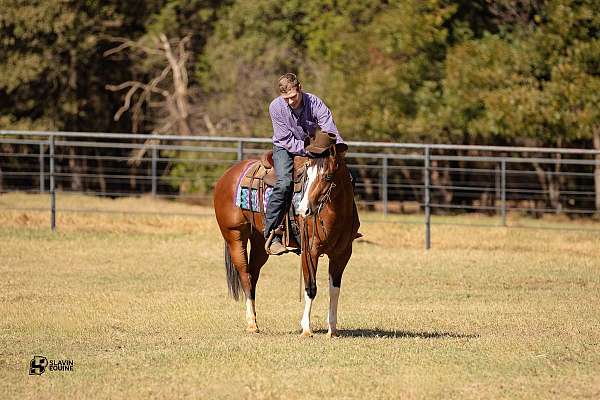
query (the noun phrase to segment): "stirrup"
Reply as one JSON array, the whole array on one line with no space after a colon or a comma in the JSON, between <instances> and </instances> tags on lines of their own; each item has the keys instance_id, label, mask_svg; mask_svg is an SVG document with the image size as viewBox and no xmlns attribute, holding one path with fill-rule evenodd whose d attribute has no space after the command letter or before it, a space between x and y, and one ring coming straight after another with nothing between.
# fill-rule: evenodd
<instances>
[{"instance_id":1,"label":"stirrup","mask_svg":"<svg viewBox=\"0 0 600 400\"><path fill-rule=\"evenodd\" d=\"M281 255L286 253L289 251L285 245L280 241L273 241L268 251L269 255Z\"/></svg>"},{"instance_id":2,"label":"stirrup","mask_svg":"<svg viewBox=\"0 0 600 400\"><path fill-rule=\"evenodd\" d=\"M265 251L270 255L276 255L272 253L270 251L270 247L273 240L276 234L281 235L283 230L279 227L274 230L272 230L269 236L265 242ZM282 244L285 248L285 246L282 240ZM277 255L283 254L285 253L279 253ZM286 247L286 251L287 253L287 249Z\"/></svg>"}]
</instances>

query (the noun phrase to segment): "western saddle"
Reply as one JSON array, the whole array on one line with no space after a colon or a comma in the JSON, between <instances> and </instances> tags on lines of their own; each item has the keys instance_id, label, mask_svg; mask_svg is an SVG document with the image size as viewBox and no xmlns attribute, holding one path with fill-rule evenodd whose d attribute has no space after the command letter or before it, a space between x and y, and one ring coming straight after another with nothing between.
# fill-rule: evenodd
<instances>
[{"instance_id":1,"label":"western saddle","mask_svg":"<svg viewBox=\"0 0 600 400\"><path fill-rule=\"evenodd\" d=\"M268 151L263 153L259 161L252 164L245 174L242 178L240 186L249 190L257 190L258 196L258 204L256 205L259 212L264 215L266 211L264 208L264 197L267 187L274 187L277 179L275 168L273 168L273 151ZM295 210L293 200L283 220L275 232L282 235L282 243L292 252L300 253L300 233L299 228L295 220ZM294 160L293 183L293 194L300 193L304 190L307 174L308 157L295 156ZM254 212L252 212L252 217L254 220ZM254 209L251 204L250 209Z\"/></svg>"},{"instance_id":2,"label":"western saddle","mask_svg":"<svg viewBox=\"0 0 600 400\"><path fill-rule=\"evenodd\" d=\"M242 179L241 186L246 188L259 189L260 185L263 184L272 187L275 185L277 178L276 172L273 166L273 155L272 151L268 151L261 155L259 162L251 166ZM308 158L298 156L294 158L294 170L293 175L294 193L301 192L305 182L307 162Z\"/></svg>"}]
</instances>

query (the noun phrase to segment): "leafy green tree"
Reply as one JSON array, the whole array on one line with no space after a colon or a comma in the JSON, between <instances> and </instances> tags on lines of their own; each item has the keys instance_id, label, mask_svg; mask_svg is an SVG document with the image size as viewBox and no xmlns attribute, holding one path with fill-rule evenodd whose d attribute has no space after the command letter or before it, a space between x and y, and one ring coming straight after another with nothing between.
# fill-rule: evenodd
<instances>
[{"instance_id":1,"label":"leafy green tree","mask_svg":"<svg viewBox=\"0 0 600 400\"><path fill-rule=\"evenodd\" d=\"M441 77L448 31L445 24L455 10L454 6L447 6L436 0L422 1L393 1L383 5L364 28L350 34L343 50L338 52L337 57L327 61L337 79L331 82L334 87L333 91L344 95L334 97L332 102L338 113L339 124L349 137L376 140L406 140L425 133L411 130L412 124L418 110L418 99L422 91L436 85Z\"/></svg>"},{"instance_id":2,"label":"leafy green tree","mask_svg":"<svg viewBox=\"0 0 600 400\"><path fill-rule=\"evenodd\" d=\"M215 27L215 31L209 40L204 53L199 58L196 75L207 98L206 105L208 125L218 131L241 135L259 134L267 136L271 129L268 113L268 104L275 94L275 81L278 76L289 70L301 70L304 63L304 35L300 29L302 22L304 8L299 0L284 2L273 0L260 0L252 2L237 1L225 10Z\"/></svg>"},{"instance_id":3,"label":"leafy green tree","mask_svg":"<svg viewBox=\"0 0 600 400\"><path fill-rule=\"evenodd\" d=\"M441 90L435 91L422 97L416 123L419 128L429 130L446 141L470 144L511 144L545 146L567 146L584 139L590 143L599 121L598 108L598 67L600 60L598 49L598 2L551 1L543 6L517 8L522 2L506 0L501 8L493 10L492 14L504 16L495 33L486 33L480 38L473 37L453 46L448 50ZM540 183L550 194L550 201L555 208L559 205L558 184L553 176L545 174L543 166L537 166ZM515 11L507 16L506 9Z\"/></svg>"},{"instance_id":4,"label":"leafy green tree","mask_svg":"<svg viewBox=\"0 0 600 400\"><path fill-rule=\"evenodd\" d=\"M88 0L55 1L47 0L28 1L20 0L0 0L0 99L0 126L7 128L26 128L80 130L124 130L126 125L113 123L111 116L118 102L116 96L105 90L104 86L109 76L113 78L127 75L128 60L113 61L105 59L102 54L110 45L106 36L137 35L143 28L141 22L152 2L133 4L129 2L109 1L100 2Z\"/></svg>"},{"instance_id":5,"label":"leafy green tree","mask_svg":"<svg viewBox=\"0 0 600 400\"><path fill-rule=\"evenodd\" d=\"M332 110L344 138L364 140L447 142L471 144L528 144L546 146L592 146L600 150L600 46L599 42L600 2L593 0L292 0L283 2L275 0L140 0L136 2L79 0L0 0L0 128L128 131L139 122L139 132L162 131L240 135L270 137L269 103L276 94L275 79L286 71L296 71L300 76L305 89L322 97ZM168 61L157 53L121 51L106 58L105 53L119 44L139 48L164 47L167 37L173 46L181 38L186 50L179 78L167 74L160 82L167 91L185 86L184 124L168 124L173 115L168 101L156 108L156 101L142 102L136 113L125 113L119 121L113 120L127 93L107 90L105 85L132 82L150 83L164 72ZM596 170L597 206L600 210L600 168ZM189 171L177 165L173 173L184 178Z\"/></svg>"},{"instance_id":6,"label":"leafy green tree","mask_svg":"<svg viewBox=\"0 0 600 400\"><path fill-rule=\"evenodd\" d=\"M486 143L523 143L529 140L538 145L563 145L584 137L591 138L597 101L596 93L599 61L597 32L599 7L597 2L577 2L551 1L543 8L534 9L542 14L531 15L531 9L526 9L510 28L499 24L500 32L466 40L449 48L441 90L437 95L429 94L422 98L418 120L425 127L452 141Z\"/></svg>"},{"instance_id":7,"label":"leafy green tree","mask_svg":"<svg viewBox=\"0 0 600 400\"><path fill-rule=\"evenodd\" d=\"M235 129L245 134L270 132L267 110L269 101L275 96L274 83L277 76L289 70L299 72L306 90L315 92L331 106L337 123L347 138L387 138L398 137L398 131L403 129L415 112L414 94L429 81L438 79L444 57L444 44L447 33L444 23L456 7L443 5L440 1L386 1L376 0L344 1L280 2L272 0L263 0L255 2L238 1L231 6L219 21L201 60L205 68L200 70L199 75L202 85L210 94L209 112L217 121L216 125Z\"/></svg>"}]
</instances>

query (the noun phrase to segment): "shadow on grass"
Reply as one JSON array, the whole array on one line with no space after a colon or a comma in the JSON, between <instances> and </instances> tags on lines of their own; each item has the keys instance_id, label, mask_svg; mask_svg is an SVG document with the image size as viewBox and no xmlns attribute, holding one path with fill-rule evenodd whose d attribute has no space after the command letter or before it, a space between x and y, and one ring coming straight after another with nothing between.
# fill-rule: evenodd
<instances>
[{"instance_id":1,"label":"shadow on grass","mask_svg":"<svg viewBox=\"0 0 600 400\"><path fill-rule=\"evenodd\" d=\"M341 329L337 331L341 337L355 337L378 338L395 338L399 339L408 338L433 339L444 339L448 338L453 339L472 339L479 338L479 334L465 334L450 332L433 332L421 331L385 330L376 328L372 329L364 328L366 329ZM321 329L314 332L316 333L327 333L327 329Z\"/></svg>"}]
</instances>

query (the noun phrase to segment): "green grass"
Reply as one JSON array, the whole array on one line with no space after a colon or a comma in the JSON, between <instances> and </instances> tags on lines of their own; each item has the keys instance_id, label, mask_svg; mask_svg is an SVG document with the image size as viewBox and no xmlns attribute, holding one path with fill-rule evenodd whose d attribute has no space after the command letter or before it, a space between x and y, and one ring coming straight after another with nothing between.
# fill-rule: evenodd
<instances>
[{"instance_id":1,"label":"green grass","mask_svg":"<svg viewBox=\"0 0 600 400\"><path fill-rule=\"evenodd\" d=\"M270 259L262 271L257 297L259 335L245 334L244 305L228 299L222 255L222 240L212 217L61 213L58 218L58 233L49 232L47 212L9 210L5 207L31 207L48 202L46 196L0 195L0 393L3 398L246 398L250 399L293 398L600 398L600 233L591 231L563 231L434 225L431 251L424 252L422 225L367 222L360 228L366 238L357 242L342 284L338 325L342 338L330 340L325 337L328 294L325 257L320 262L317 300L313 309L314 338L300 339L298 328L303 306L298 300L299 257L291 255ZM210 209L148 199L111 200L72 196L58 199L59 208L66 203L106 209L208 213ZM28 364L33 355L75 360L74 372L48 372L41 376L28 376ZM494 224L498 220L486 217L443 217L444 222ZM536 225L560 225L560 221L535 221ZM599 223L585 222L585 228L599 229ZM377 215L361 215L364 220L377 220Z\"/></svg>"}]
</instances>

